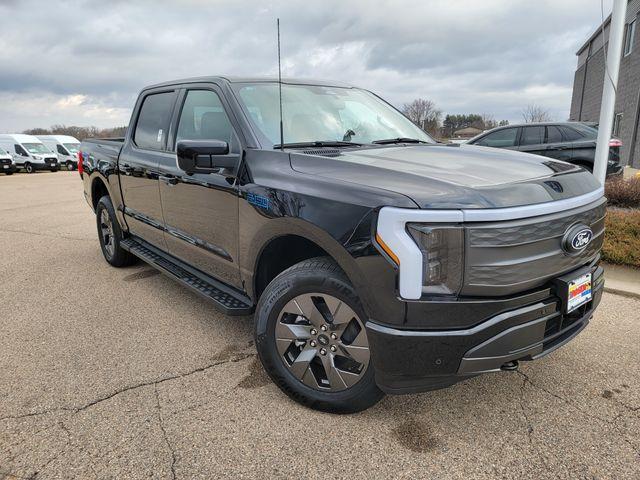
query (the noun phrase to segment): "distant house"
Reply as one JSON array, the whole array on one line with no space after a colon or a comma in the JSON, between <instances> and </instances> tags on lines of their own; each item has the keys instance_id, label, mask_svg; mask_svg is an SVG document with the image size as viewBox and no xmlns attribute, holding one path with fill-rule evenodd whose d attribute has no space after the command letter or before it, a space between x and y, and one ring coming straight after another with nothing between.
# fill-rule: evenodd
<instances>
[{"instance_id":1,"label":"distant house","mask_svg":"<svg viewBox=\"0 0 640 480\"><path fill-rule=\"evenodd\" d=\"M621 139L623 143L621 151L621 164L640 167L640 135L639 130L640 108L640 32L640 22L638 18L640 11L640 0L629 0L627 8L624 43L618 82L613 129L612 135ZM574 79L570 118L575 121L598 122L599 118L604 78L605 56L604 46L608 47L608 43L610 20L610 16L595 31L577 52L578 62Z\"/></svg>"},{"instance_id":2,"label":"distant house","mask_svg":"<svg viewBox=\"0 0 640 480\"><path fill-rule=\"evenodd\" d=\"M473 127L467 127L462 129L454 131L454 137L452 138L463 139L470 139L483 132L483 130Z\"/></svg>"}]
</instances>

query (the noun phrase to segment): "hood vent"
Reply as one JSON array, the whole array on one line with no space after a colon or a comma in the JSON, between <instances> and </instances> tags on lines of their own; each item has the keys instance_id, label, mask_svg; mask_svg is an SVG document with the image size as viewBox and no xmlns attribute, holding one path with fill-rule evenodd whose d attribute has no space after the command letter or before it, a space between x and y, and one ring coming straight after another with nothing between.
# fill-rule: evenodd
<instances>
[{"instance_id":1,"label":"hood vent","mask_svg":"<svg viewBox=\"0 0 640 480\"><path fill-rule=\"evenodd\" d=\"M304 154L321 156L330 157L337 157L341 155L341 151L337 149L323 148L317 148L315 149L306 149L302 151Z\"/></svg>"}]
</instances>

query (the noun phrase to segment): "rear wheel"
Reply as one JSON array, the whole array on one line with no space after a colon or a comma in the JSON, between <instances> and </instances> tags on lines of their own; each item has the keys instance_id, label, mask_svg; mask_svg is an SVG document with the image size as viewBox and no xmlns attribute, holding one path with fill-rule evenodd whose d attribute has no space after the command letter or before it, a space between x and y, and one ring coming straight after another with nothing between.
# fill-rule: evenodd
<instances>
[{"instance_id":1,"label":"rear wheel","mask_svg":"<svg viewBox=\"0 0 640 480\"><path fill-rule=\"evenodd\" d=\"M322 257L304 261L283 272L268 285L261 297L256 310L256 346L264 368L281 390L297 402L314 409L336 413L349 413L363 410L377 403L384 396L375 383L373 369L371 365L369 345L364 324L365 315L355 291L346 276L335 262L328 258Z\"/></svg>"},{"instance_id":2,"label":"rear wheel","mask_svg":"<svg viewBox=\"0 0 640 480\"><path fill-rule=\"evenodd\" d=\"M35 170L32 164L28 162L27 161L24 165L24 168L27 174L28 172L29 174L34 173Z\"/></svg>"},{"instance_id":3,"label":"rear wheel","mask_svg":"<svg viewBox=\"0 0 640 480\"><path fill-rule=\"evenodd\" d=\"M100 244L103 255L106 261L114 267L122 267L134 264L137 258L121 247L120 242L123 238L123 234L118 223L112 203L108 196L103 196L98 202L96 210L97 227Z\"/></svg>"}]
</instances>

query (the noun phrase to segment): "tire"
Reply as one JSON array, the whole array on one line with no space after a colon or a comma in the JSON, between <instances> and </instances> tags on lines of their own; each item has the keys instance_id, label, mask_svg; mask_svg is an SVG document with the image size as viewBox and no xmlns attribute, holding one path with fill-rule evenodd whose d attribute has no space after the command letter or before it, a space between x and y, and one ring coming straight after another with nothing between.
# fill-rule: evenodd
<instances>
[{"instance_id":1,"label":"tire","mask_svg":"<svg viewBox=\"0 0 640 480\"><path fill-rule=\"evenodd\" d=\"M30 162L26 162L24 165L24 170L25 168L26 173L31 174L35 172L35 170L33 166Z\"/></svg>"},{"instance_id":2,"label":"tire","mask_svg":"<svg viewBox=\"0 0 640 480\"><path fill-rule=\"evenodd\" d=\"M10 176L8 175L13 175L14 172L6 172L5 175Z\"/></svg>"},{"instance_id":3,"label":"tire","mask_svg":"<svg viewBox=\"0 0 640 480\"><path fill-rule=\"evenodd\" d=\"M66 164L67 170L70 171L74 171L75 169L73 162L69 161L67 161Z\"/></svg>"},{"instance_id":4,"label":"tire","mask_svg":"<svg viewBox=\"0 0 640 480\"><path fill-rule=\"evenodd\" d=\"M96 220L99 240L102 252L105 259L109 264L115 267L123 267L131 265L136 262L137 258L133 255L125 250L120 246L120 242L123 238L123 234L116 217L112 202L108 196L103 196L98 202L96 210Z\"/></svg>"},{"instance_id":5,"label":"tire","mask_svg":"<svg viewBox=\"0 0 640 480\"><path fill-rule=\"evenodd\" d=\"M49 170L52 172L57 172L58 170L58 168L53 168Z\"/></svg>"},{"instance_id":6,"label":"tire","mask_svg":"<svg viewBox=\"0 0 640 480\"><path fill-rule=\"evenodd\" d=\"M259 357L265 370L277 386L292 399L310 408L331 413L352 413L364 410L377 403L385 394L376 386L364 324L366 316L353 287L344 273L334 261L327 257L319 257L300 262L281 273L267 286L258 303L255 316L255 342Z\"/></svg>"}]
</instances>

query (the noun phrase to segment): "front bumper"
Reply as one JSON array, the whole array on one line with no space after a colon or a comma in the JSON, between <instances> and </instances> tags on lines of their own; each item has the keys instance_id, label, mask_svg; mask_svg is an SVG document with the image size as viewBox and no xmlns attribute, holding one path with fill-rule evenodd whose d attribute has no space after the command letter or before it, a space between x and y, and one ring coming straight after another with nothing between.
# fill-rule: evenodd
<instances>
[{"instance_id":1,"label":"front bumper","mask_svg":"<svg viewBox=\"0 0 640 480\"><path fill-rule=\"evenodd\" d=\"M4 164L0 165L0 173L15 173L17 170L15 164Z\"/></svg>"},{"instance_id":2,"label":"front bumper","mask_svg":"<svg viewBox=\"0 0 640 480\"><path fill-rule=\"evenodd\" d=\"M550 353L575 337L588 323L601 299L604 285L603 269L595 265L592 269L592 300L569 314L562 314L560 298L551 292L549 296L534 303L508 311L499 313L471 328L454 330L406 330L393 328L370 321L366 325L377 383L384 392L398 394L426 391L444 387L478 374L499 371L503 365L513 361L534 360ZM496 305L503 305L502 301L496 301Z\"/></svg>"},{"instance_id":3,"label":"front bumper","mask_svg":"<svg viewBox=\"0 0 640 480\"><path fill-rule=\"evenodd\" d=\"M38 162L29 162L36 171L45 170L57 170L60 168L60 164L56 161L55 163L51 162L52 163ZM20 167L24 169L24 164Z\"/></svg>"}]
</instances>

